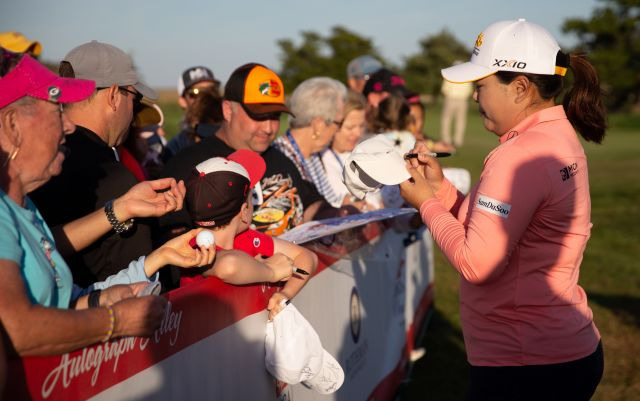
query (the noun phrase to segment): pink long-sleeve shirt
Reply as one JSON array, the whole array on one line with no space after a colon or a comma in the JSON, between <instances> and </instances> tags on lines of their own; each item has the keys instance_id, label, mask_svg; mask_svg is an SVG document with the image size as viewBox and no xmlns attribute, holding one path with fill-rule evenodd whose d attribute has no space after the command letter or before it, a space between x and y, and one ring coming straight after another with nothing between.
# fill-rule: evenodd
<instances>
[{"instance_id":1,"label":"pink long-sleeve shirt","mask_svg":"<svg viewBox=\"0 0 640 401\"><path fill-rule=\"evenodd\" d=\"M590 232L590 201L586 155L561 105L537 112L521 122L508 133L500 137L500 145L487 156L479 181L465 199L446 179L435 197L421 204L420 213L437 243L461 275L460 302L462 325L469 363L475 366L513 366L561 363L585 357L596 349L600 335L594 323L584 290L578 285L579 269Z\"/></svg>"}]
</instances>

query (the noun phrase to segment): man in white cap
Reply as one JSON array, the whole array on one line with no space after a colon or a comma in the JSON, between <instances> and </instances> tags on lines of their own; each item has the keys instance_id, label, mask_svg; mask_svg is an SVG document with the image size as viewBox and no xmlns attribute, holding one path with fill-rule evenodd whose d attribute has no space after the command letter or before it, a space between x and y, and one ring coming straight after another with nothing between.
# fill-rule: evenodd
<instances>
[{"instance_id":1,"label":"man in white cap","mask_svg":"<svg viewBox=\"0 0 640 401\"><path fill-rule=\"evenodd\" d=\"M70 152L64 162L62 173L34 192L32 198L51 227L60 226L104 207L107 216L115 229L88 248L67 257L76 283L83 286L102 280L126 266L130 261L152 250L150 229L147 225L123 220L122 213L112 201L129 190L138 181L120 162L115 147L124 141L133 117L135 108L143 97L155 99L156 93L140 81L131 57L115 46L95 41L91 41L72 49L60 64L60 76L93 80L96 84L96 90L88 99L67 107L65 113L76 126L74 134L67 137L65 146ZM55 238L58 243L66 242L61 230L62 238Z\"/></svg>"}]
</instances>

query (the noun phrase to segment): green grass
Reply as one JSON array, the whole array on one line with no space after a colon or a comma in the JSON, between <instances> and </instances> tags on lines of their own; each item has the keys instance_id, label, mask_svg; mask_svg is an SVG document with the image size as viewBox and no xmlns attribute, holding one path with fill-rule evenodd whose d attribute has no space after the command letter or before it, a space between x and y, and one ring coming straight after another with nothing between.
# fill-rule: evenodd
<instances>
[{"instance_id":1,"label":"green grass","mask_svg":"<svg viewBox=\"0 0 640 401\"><path fill-rule=\"evenodd\" d=\"M640 336L640 204L640 181L637 177L640 170L640 116L616 115L610 117L610 127L603 145L584 144L588 156L591 188L593 229L581 269L580 283L586 290L596 323L602 335L605 354L605 371L603 379L593 399L599 401L640 401ZM440 252L436 250L435 311L422 344L426 349L426 354L414 367L410 383L405 393L409 400L463 400L466 394L467 372L466 358L459 320L458 305L458 276ZM484 130L475 106L470 107L465 144L454 157L442 160L444 165L462 167L470 170L474 182L478 178L485 156L498 144L496 136ZM176 133L181 112L173 96L161 97L160 103L165 113L165 129L170 136ZM425 132L438 138L440 109L437 105L428 107Z\"/></svg>"},{"instance_id":2,"label":"green grass","mask_svg":"<svg viewBox=\"0 0 640 401\"><path fill-rule=\"evenodd\" d=\"M603 145L584 144L589 161L593 228L581 268L580 284L586 290L595 321L602 335L605 355L605 373L593 400L604 401L640 401L640 341L640 261L640 182L637 178L640 164L640 116L614 115L610 117L610 127ZM409 400L464 400L467 388L467 366L458 313L458 276L440 252L436 251L435 312L422 344L426 349L426 355L415 365L407 393ZM445 161L447 165L469 168L474 182L478 178L484 157L497 143L497 137L484 130L474 106L470 110L465 144L455 156ZM427 112L427 132L436 137L439 130L439 107L432 107Z\"/></svg>"}]
</instances>

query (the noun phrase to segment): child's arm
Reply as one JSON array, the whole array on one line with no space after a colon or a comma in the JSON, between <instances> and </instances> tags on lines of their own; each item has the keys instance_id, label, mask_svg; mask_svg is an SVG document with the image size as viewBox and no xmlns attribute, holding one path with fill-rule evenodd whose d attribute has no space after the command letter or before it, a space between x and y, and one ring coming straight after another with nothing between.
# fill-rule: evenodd
<instances>
[{"instance_id":1,"label":"child's arm","mask_svg":"<svg viewBox=\"0 0 640 401\"><path fill-rule=\"evenodd\" d=\"M215 263L212 268L202 273L205 276L214 276L219 278L225 282L230 284L239 285L263 282L276 282L288 279L292 274L292 260L283 254L275 254L271 257L263 260L253 258L245 252L236 250L224 250L219 252Z\"/></svg>"},{"instance_id":2,"label":"child's arm","mask_svg":"<svg viewBox=\"0 0 640 401\"><path fill-rule=\"evenodd\" d=\"M290 242L278 238L274 238L274 252L281 253L293 259L293 265L307 271L310 275L295 274L289 279L281 291L274 293L270 299L267 308L269 311L269 321L282 309L281 302L282 299L293 299L304 286L315 272L318 264L317 256L312 251Z\"/></svg>"}]
</instances>

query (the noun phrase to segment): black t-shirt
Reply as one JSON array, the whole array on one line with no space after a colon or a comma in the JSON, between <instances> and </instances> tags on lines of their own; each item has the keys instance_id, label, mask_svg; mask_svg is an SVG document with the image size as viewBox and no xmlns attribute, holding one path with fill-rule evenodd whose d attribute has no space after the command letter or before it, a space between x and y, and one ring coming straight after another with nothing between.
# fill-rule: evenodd
<instances>
[{"instance_id":1,"label":"black t-shirt","mask_svg":"<svg viewBox=\"0 0 640 401\"><path fill-rule=\"evenodd\" d=\"M79 126L72 135L67 136L65 146L71 151L63 163L61 174L53 178L43 186L29 195L36 205L50 227L65 224L102 208L107 201L121 196L137 183L135 177L116 158L113 149L90 130ZM66 259L72 271L75 283L83 287L102 280L126 267L131 261L152 251L150 227L142 221L136 219L136 223L127 233L119 234L112 230L85 249ZM65 240L56 238L57 242Z\"/></svg>"},{"instance_id":2,"label":"black t-shirt","mask_svg":"<svg viewBox=\"0 0 640 401\"><path fill-rule=\"evenodd\" d=\"M313 203L323 199L313 184L303 179L293 162L271 145L266 151L261 154L266 164L265 174L261 181L263 203L259 205L254 205L254 218L253 223L258 231L264 232L272 235L278 235L295 226L302 223L304 209ZM225 157L235 151L215 135L205 138L200 142L181 151L168 161L163 176L186 180L197 164L213 157ZM188 214L178 212L161 219L163 227L167 228L176 227L190 227L191 223Z\"/></svg>"}]
</instances>

